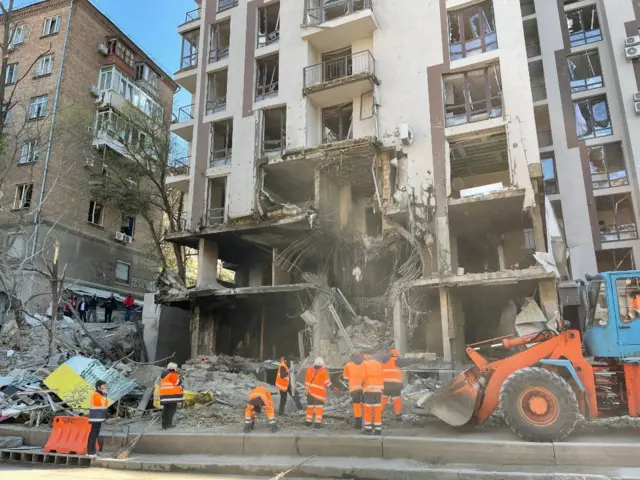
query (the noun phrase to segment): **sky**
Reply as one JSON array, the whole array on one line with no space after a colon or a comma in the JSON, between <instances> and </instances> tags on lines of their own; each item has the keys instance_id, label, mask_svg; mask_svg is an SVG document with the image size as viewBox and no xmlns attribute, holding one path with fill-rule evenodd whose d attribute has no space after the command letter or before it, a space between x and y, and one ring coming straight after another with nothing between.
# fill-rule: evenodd
<instances>
[{"instance_id":1,"label":"sky","mask_svg":"<svg viewBox=\"0 0 640 480\"><path fill-rule=\"evenodd\" d=\"M198 8L194 0L89 0L105 14L171 76L179 69L181 45L181 38L176 29L184 20L186 12ZM186 92L179 92L174 103L179 106L189 103L190 95ZM34 2L34 0L16 0L17 8Z\"/></svg>"}]
</instances>

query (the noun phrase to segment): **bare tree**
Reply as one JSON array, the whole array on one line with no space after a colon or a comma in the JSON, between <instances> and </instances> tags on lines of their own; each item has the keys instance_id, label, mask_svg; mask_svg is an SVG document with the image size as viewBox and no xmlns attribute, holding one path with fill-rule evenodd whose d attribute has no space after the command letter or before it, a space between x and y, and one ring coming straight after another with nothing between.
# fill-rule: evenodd
<instances>
[{"instance_id":1,"label":"bare tree","mask_svg":"<svg viewBox=\"0 0 640 480\"><path fill-rule=\"evenodd\" d=\"M92 195L100 201L113 206L122 211L131 212L144 220L149 229L155 253L162 267L176 272L186 283L190 251L184 247L173 243L165 243L166 233L184 230L185 224L182 216L184 199L182 192L167 187L167 177L179 169L187 169L186 165L175 159L183 158L186 153L182 146L169 134L170 123L167 115L155 108L138 108L129 103L117 112L112 112L99 123L98 127L102 133L108 135L117 141L121 148L120 152L112 154L104 158L103 180L92 189Z\"/></svg>"}]
</instances>

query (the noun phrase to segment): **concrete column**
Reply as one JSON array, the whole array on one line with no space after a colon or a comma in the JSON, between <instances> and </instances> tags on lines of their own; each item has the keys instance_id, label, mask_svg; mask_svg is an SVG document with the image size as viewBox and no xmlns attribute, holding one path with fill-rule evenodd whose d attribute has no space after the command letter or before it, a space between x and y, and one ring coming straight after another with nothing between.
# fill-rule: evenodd
<instances>
[{"instance_id":1,"label":"concrete column","mask_svg":"<svg viewBox=\"0 0 640 480\"><path fill-rule=\"evenodd\" d=\"M499 265L499 270L505 270L505 258L504 247L502 244L498 244L500 245L497 245L497 250Z\"/></svg>"},{"instance_id":2,"label":"concrete column","mask_svg":"<svg viewBox=\"0 0 640 480\"><path fill-rule=\"evenodd\" d=\"M402 354L406 353L408 350L406 323L403 317L402 299L399 295L394 304L393 315L394 340L395 348Z\"/></svg>"},{"instance_id":3,"label":"concrete column","mask_svg":"<svg viewBox=\"0 0 640 480\"><path fill-rule=\"evenodd\" d=\"M450 331L450 335L452 342L452 351L454 364L456 368L461 368L467 363L465 333L464 334L465 324L465 316L461 301L458 299L459 295L457 291L451 291L449 294L449 324L452 331Z\"/></svg>"},{"instance_id":4,"label":"concrete column","mask_svg":"<svg viewBox=\"0 0 640 480\"><path fill-rule=\"evenodd\" d=\"M344 185L340 185L340 195L339 200L340 204L339 219L341 228L348 227L349 225L352 211L352 207L353 203L351 186L349 183Z\"/></svg>"},{"instance_id":5,"label":"concrete column","mask_svg":"<svg viewBox=\"0 0 640 480\"><path fill-rule=\"evenodd\" d=\"M273 255L272 260L272 285L286 285L291 283L291 273L285 270L279 266L278 261L279 250L275 247L272 252Z\"/></svg>"},{"instance_id":6,"label":"concrete column","mask_svg":"<svg viewBox=\"0 0 640 480\"><path fill-rule=\"evenodd\" d=\"M559 304L555 279L546 279L539 282L539 286L540 306L545 315L548 320L554 319L559 311Z\"/></svg>"},{"instance_id":7,"label":"concrete column","mask_svg":"<svg viewBox=\"0 0 640 480\"><path fill-rule=\"evenodd\" d=\"M200 307L196 306L192 317L190 323L191 336L190 341L190 358L196 358L198 354L199 327Z\"/></svg>"},{"instance_id":8,"label":"concrete column","mask_svg":"<svg viewBox=\"0 0 640 480\"><path fill-rule=\"evenodd\" d=\"M542 218L542 209L541 205L537 204L531 211L533 227L535 239L535 243L536 251L541 252L546 252L547 250L545 239L544 228Z\"/></svg>"},{"instance_id":9,"label":"concrete column","mask_svg":"<svg viewBox=\"0 0 640 480\"><path fill-rule=\"evenodd\" d=\"M217 243L202 238L199 240L198 261L198 266L197 285L200 286L217 284L217 273L218 251L218 247Z\"/></svg>"},{"instance_id":10,"label":"concrete column","mask_svg":"<svg viewBox=\"0 0 640 480\"><path fill-rule=\"evenodd\" d=\"M443 357L445 361L449 362L453 361L451 345L450 322L449 297L449 293L447 287L440 287L439 291L440 297L440 316L442 331L442 343Z\"/></svg>"}]
</instances>

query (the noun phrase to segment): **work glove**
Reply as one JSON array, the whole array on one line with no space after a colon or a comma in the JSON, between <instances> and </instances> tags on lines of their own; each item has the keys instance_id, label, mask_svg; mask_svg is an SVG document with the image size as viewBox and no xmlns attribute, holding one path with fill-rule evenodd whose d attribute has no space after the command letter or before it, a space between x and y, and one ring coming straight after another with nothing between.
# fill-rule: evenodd
<instances>
[{"instance_id":1,"label":"work glove","mask_svg":"<svg viewBox=\"0 0 640 480\"><path fill-rule=\"evenodd\" d=\"M275 422L271 424L271 433L276 433L279 429L278 425Z\"/></svg>"}]
</instances>

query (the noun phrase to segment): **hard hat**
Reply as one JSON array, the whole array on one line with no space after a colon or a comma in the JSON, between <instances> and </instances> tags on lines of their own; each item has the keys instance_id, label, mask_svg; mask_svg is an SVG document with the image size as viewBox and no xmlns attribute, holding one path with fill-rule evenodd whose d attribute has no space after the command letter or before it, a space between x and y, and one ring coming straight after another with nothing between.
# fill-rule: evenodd
<instances>
[{"instance_id":1,"label":"hard hat","mask_svg":"<svg viewBox=\"0 0 640 480\"><path fill-rule=\"evenodd\" d=\"M173 362L171 362L167 365L167 369L170 370L177 370L177 364Z\"/></svg>"},{"instance_id":2,"label":"hard hat","mask_svg":"<svg viewBox=\"0 0 640 480\"><path fill-rule=\"evenodd\" d=\"M314 366L325 366L325 363L322 357L317 357L314 362Z\"/></svg>"}]
</instances>

